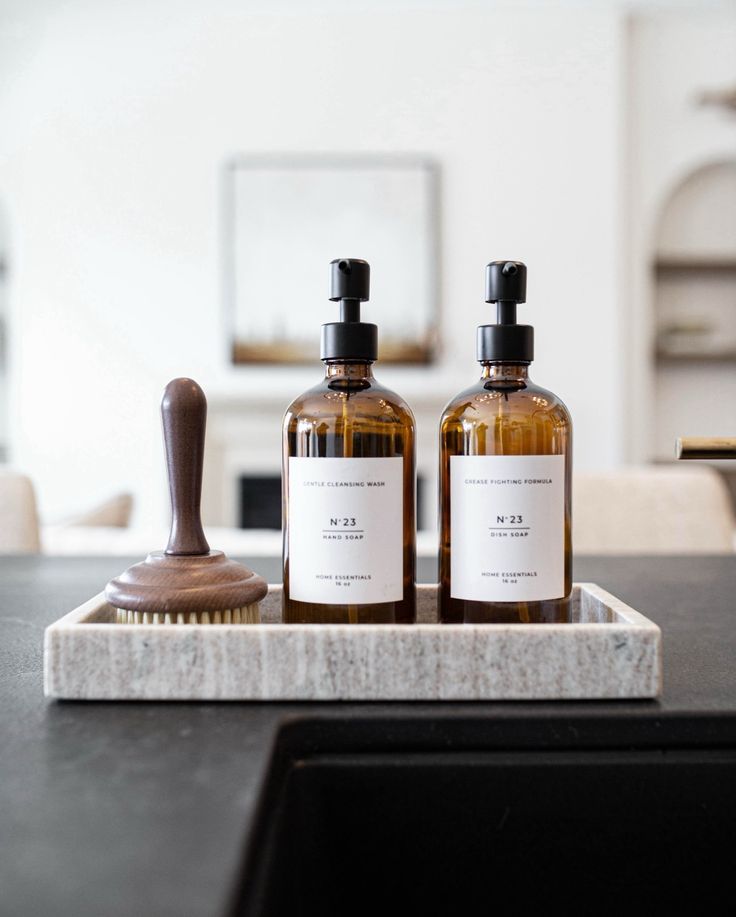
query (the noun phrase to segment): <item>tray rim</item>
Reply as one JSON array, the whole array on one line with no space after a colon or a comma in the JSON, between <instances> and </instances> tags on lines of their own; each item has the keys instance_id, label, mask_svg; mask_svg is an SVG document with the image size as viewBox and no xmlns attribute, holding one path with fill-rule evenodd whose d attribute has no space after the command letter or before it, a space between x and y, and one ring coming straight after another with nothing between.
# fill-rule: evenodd
<instances>
[{"instance_id":1,"label":"tray rim","mask_svg":"<svg viewBox=\"0 0 736 917\"><path fill-rule=\"evenodd\" d=\"M616 612L623 620L595 622L504 624L443 624L439 622L406 624L324 624L286 624L279 622L252 624L168 624L164 626L93 621L85 621L85 618L105 607L113 608L106 600L103 591L97 594L46 627L45 633L81 628L87 631L93 628L103 628L108 631L112 625L117 631L128 632L142 630L153 631L157 634L173 632L211 630L215 626L219 632L248 630L294 632L317 628L336 632L365 633L395 629L405 633L408 629L428 632L439 629L443 632L460 631L464 633L477 629L485 633L507 632L509 628L519 627L524 632L568 632L572 629L577 632L604 627L629 627L661 633L660 628L650 619L595 583L585 582L574 582L573 589L583 590ZM438 592L438 584L417 584L417 592ZM269 584L269 595L282 592L282 584Z\"/></svg>"}]
</instances>

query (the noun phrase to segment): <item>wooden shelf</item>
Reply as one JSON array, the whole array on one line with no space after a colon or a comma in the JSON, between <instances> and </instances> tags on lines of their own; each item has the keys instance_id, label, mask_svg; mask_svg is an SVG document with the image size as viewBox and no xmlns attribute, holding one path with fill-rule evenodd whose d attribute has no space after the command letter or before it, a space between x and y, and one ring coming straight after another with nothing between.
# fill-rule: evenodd
<instances>
[{"instance_id":1,"label":"wooden shelf","mask_svg":"<svg viewBox=\"0 0 736 917\"><path fill-rule=\"evenodd\" d=\"M236 340L232 345L232 363L237 364L313 364L317 358L314 341L302 342L287 341L277 344L266 342L254 344ZM434 361L434 350L430 344L384 339L381 343L381 364L390 364L427 365Z\"/></svg>"},{"instance_id":2,"label":"wooden shelf","mask_svg":"<svg viewBox=\"0 0 736 917\"><path fill-rule=\"evenodd\" d=\"M732 273L736 273L736 257L717 257L713 258L696 256L698 257L661 257L656 259L653 264L654 270L659 273Z\"/></svg>"},{"instance_id":3,"label":"wooden shelf","mask_svg":"<svg viewBox=\"0 0 736 917\"><path fill-rule=\"evenodd\" d=\"M655 357L658 362L675 363L707 363L711 364L736 362L736 350L728 350L713 352L689 352L677 353L661 350L655 351Z\"/></svg>"}]
</instances>

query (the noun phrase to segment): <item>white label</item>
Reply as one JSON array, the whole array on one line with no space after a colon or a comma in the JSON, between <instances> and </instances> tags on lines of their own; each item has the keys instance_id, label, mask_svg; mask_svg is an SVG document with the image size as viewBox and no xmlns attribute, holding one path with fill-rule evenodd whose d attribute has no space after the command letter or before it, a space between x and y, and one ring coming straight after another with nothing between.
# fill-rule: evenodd
<instances>
[{"instance_id":1,"label":"white label","mask_svg":"<svg viewBox=\"0 0 736 917\"><path fill-rule=\"evenodd\" d=\"M564 528L565 460L563 455L541 455L537 456L451 456L451 597L459 599L490 602L539 601L564 597Z\"/></svg>"},{"instance_id":2,"label":"white label","mask_svg":"<svg viewBox=\"0 0 736 917\"><path fill-rule=\"evenodd\" d=\"M367 604L398 601L403 598L403 461L402 457L382 458L321 458L289 457L289 578L291 598L298 601L328 604Z\"/></svg>"}]
</instances>

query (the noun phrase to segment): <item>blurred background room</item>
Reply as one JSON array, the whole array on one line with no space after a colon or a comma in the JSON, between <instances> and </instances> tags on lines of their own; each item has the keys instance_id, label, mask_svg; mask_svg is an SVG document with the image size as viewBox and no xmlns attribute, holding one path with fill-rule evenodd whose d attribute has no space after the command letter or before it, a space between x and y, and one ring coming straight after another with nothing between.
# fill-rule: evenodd
<instances>
[{"instance_id":1,"label":"blurred background room","mask_svg":"<svg viewBox=\"0 0 736 917\"><path fill-rule=\"evenodd\" d=\"M287 403L320 377L319 326L337 315L327 296L327 264L334 257L360 257L372 263L373 288L365 319L379 322L383 355L375 374L407 399L418 418L419 553L436 551L437 419L449 398L476 379L475 327L493 316L483 297L483 267L490 259L521 259L529 265L529 300L519 314L536 328L537 356L530 375L561 395L571 410L575 432L575 546L578 553L732 552L736 462L675 464L675 437L736 435L736 3L723 0L552 0L536 2L413 0L4 0L0 4L0 425L0 552L140 555L165 543L169 512L159 413L161 393L171 377L190 375L203 386L209 402L203 512L218 547L239 556L279 556L281 423Z\"/></svg>"}]
</instances>

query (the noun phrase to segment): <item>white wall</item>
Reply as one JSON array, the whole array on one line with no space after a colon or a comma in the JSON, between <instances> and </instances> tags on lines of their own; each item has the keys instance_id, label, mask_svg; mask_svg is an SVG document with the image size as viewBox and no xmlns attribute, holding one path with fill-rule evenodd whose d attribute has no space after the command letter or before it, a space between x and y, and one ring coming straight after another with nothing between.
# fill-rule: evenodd
<instances>
[{"instance_id":1,"label":"white wall","mask_svg":"<svg viewBox=\"0 0 736 917\"><path fill-rule=\"evenodd\" d=\"M577 467L611 466L622 460L620 233L624 14L616 5L565 3L537 6L436 4L429 9L397 3L345 7L296 2L265 13L266 4L156 0L18 4L3 30L5 88L0 97L0 200L7 211L11 239L12 459L35 478L47 518L74 511L123 486L136 492L140 522L160 521L167 513L157 408L161 392L170 376L192 374L214 395L274 390L287 401L318 376L320 370L229 368L221 296L221 206L218 179L223 160L232 153L270 151L418 152L431 155L441 164L443 357L436 369L382 371L380 375L409 397L430 390L438 405L475 378L475 327L491 314L482 301L484 263L498 257L522 258L530 264L529 301L521 315L537 327L536 380L560 393L574 413Z\"/></svg>"}]
</instances>

